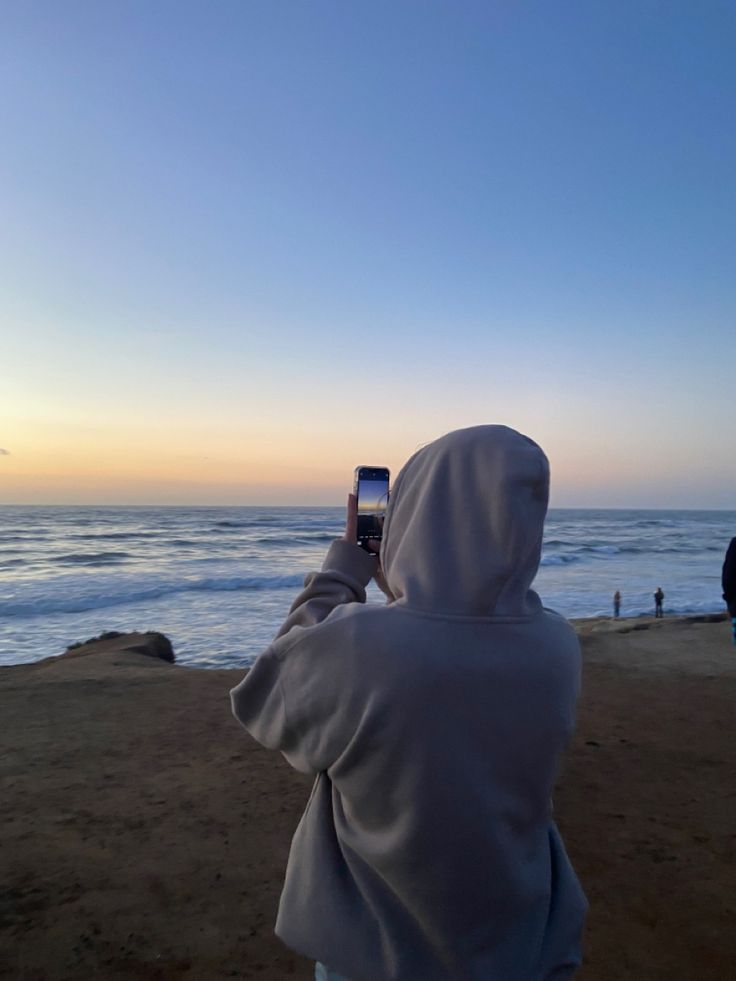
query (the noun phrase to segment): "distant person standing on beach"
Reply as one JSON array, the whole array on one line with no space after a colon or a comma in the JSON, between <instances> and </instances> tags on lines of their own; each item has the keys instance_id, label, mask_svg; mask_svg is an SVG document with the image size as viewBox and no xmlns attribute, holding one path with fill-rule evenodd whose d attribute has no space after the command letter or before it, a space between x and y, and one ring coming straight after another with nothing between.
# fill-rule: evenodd
<instances>
[{"instance_id":1,"label":"distant person standing on beach","mask_svg":"<svg viewBox=\"0 0 736 981\"><path fill-rule=\"evenodd\" d=\"M251 735L316 782L293 840L274 932L290 947L317 962L315 977L324 981L566 981L581 962L581 937L587 904L553 819L551 797L560 756L572 734L580 680L580 646L568 621L545 608L531 586L539 565L549 482L548 460L535 442L504 426L480 426L453 432L420 449L398 474L389 499L379 557L358 546L356 500L350 495L345 536L331 545L320 572L310 573L280 632L231 694L234 714ZM388 598L387 604L366 603L365 587L373 576Z\"/></svg>"},{"instance_id":2,"label":"distant person standing on beach","mask_svg":"<svg viewBox=\"0 0 736 981\"><path fill-rule=\"evenodd\" d=\"M620 616L621 598L621 593L617 590L614 595L613 599L614 617L617 618Z\"/></svg>"},{"instance_id":3,"label":"distant person standing on beach","mask_svg":"<svg viewBox=\"0 0 736 981\"><path fill-rule=\"evenodd\" d=\"M732 621L732 634L735 645L736 643L736 537L731 539L731 541L727 550L722 570L722 580L723 598L727 605L728 611Z\"/></svg>"},{"instance_id":4,"label":"distant person standing on beach","mask_svg":"<svg viewBox=\"0 0 736 981\"><path fill-rule=\"evenodd\" d=\"M654 594L655 606L655 617L659 618L663 618L663 602L665 595L660 586Z\"/></svg>"}]
</instances>

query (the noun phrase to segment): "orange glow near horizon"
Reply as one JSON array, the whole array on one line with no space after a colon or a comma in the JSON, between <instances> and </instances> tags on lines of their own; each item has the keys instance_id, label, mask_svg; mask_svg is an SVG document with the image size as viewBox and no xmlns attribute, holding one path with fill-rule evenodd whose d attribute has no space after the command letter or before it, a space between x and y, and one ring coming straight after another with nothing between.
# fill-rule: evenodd
<instances>
[{"instance_id":1,"label":"orange glow near horizon","mask_svg":"<svg viewBox=\"0 0 736 981\"><path fill-rule=\"evenodd\" d=\"M252 394L221 404L209 389L188 400L185 386L130 395L129 401L113 391L104 399L98 379L97 389L59 388L51 401L47 390L18 391L0 407L0 444L10 455L0 455L0 504L42 504L341 505L351 488L354 468L359 465L388 466L393 477L418 447L450 430L491 420L509 424L538 441L550 459L552 479L551 505L570 507L730 507L725 490L716 495L711 488L729 488L729 457L715 456L682 428L652 445L645 430L637 430L619 409L620 432L617 439L601 439L602 423L594 430L583 425L577 403L503 394L507 409L501 418L482 394L460 392L455 382L444 387L444 400L413 402L374 391L368 407L361 405L351 381L339 378L330 384L261 399ZM685 439L690 449L686 456L680 450Z\"/></svg>"},{"instance_id":2,"label":"orange glow near horizon","mask_svg":"<svg viewBox=\"0 0 736 981\"><path fill-rule=\"evenodd\" d=\"M346 427L316 427L311 439L301 427L265 420L261 424L220 429L199 425L82 423L18 423L5 429L1 437L9 455L0 455L0 504L341 505L352 486L353 471L356 465L387 465L393 476L420 444L415 431L366 450ZM550 432L547 439L519 425L538 439L550 458L552 474L551 506L689 507L688 493L696 500L707 480L718 480L714 468L694 467L692 460L674 460L665 452L648 455L634 446L628 454L615 454L594 439ZM668 486L682 496L666 497ZM717 501L710 506L728 506ZM440 434L434 431L426 441Z\"/></svg>"},{"instance_id":3,"label":"orange glow near horizon","mask_svg":"<svg viewBox=\"0 0 736 981\"><path fill-rule=\"evenodd\" d=\"M77 426L20 425L2 434L10 454L0 456L0 503L65 503L314 504L340 504L351 489L354 466L364 462L350 442L333 437L306 441L301 434L274 431L274 426L212 435L163 427L157 432L135 427Z\"/></svg>"}]
</instances>

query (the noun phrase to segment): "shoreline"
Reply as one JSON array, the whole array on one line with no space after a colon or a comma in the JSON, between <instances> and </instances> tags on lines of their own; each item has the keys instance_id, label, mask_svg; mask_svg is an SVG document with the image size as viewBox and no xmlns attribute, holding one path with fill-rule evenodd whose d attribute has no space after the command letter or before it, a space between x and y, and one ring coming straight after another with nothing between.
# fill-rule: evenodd
<instances>
[{"instance_id":1,"label":"shoreline","mask_svg":"<svg viewBox=\"0 0 736 981\"><path fill-rule=\"evenodd\" d=\"M661 619L649 614L639 614L615 618L611 616L572 617L566 618L580 636L592 633L626 633L651 629L660 629L665 623L669 625L682 625L702 623L715 623L730 620L728 612L710 611L682 614L667 614ZM8 668L30 667L65 656L72 650L85 647L108 634L131 636L130 632L123 634L117 631L104 631L100 636L70 643L66 650L56 654L42 656L35 660L10 663L0 663L0 670ZM230 670L243 671L248 669L249 665L237 666L203 666L197 663L178 661L173 650L174 660L177 667L185 667L190 670L205 671ZM145 633L156 633L160 636L166 636L155 631L145 631Z\"/></svg>"},{"instance_id":2,"label":"shoreline","mask_svg":"<svg viewBox=\"0 0 736 981\"><path fill-rule=\"evenodd\" d=\"M205 981L234 976L272 981L313 979L313 964L282 946L272 932L291 837L309 796L311 782L250 739L230 715L228 690L242 678L243 669L176 670L178 666L140 653L141 635L123 636L41 662L0 668L0 819L5 830L0 911L0 979L18 981L128 979ZM564 759L554 795L556 819L590 902L580 981L650 979L721 981L730 974L736 953L736 747L732 738L736 680L736 658L725 614L718 621L652 619L646 630L628 629L623 617L609 629L582 629L583 687L576 734Z\"/></svg>"},{"instance_id":3,"label":"shoreline","mask_svg":"<svg viewBox=\"0 0 736 981\"><path fill-rule=\"evenodd\" d=\"M583 631L587 628L604 630L607 625L612 632L629 632L633 630L641 630L659 626L665 623L679 625L683 624L710 623L722 622L731 619L726 611L705 611L696 613L671 613L658 618L651 614L637 614L630 616L597 616L568 618L570 623L578 630Z\"/></svg>"}]
</instances>

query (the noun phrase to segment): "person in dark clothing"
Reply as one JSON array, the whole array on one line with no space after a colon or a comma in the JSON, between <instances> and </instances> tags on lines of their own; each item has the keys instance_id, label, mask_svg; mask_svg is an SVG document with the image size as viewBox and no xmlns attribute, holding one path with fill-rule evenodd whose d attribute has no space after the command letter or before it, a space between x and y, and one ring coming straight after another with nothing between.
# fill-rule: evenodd
<instances>
[{"instance_id":1,"label":"person in dark clothing","mask_svg":"<svg viewBox=\"0 0 736 981\"><path fill-rule=\"evenodd\" d=\"M654 594L655 604L655 617L659 618L663 618L663 600L665 596L660 586Z\"/></svg>"},{"instance_id":2,"label":"person in dark clothing","mask_svg":"<svg viewBox=\"0 0 736 981\"><path fill-rule=\"evenodd\" d=\"M617 618L620 616L621 596L620 591L617 590L614 595L613 600L614 613L614 617Z\"/></svg>"},{"instance_id":3,"label":"person in dark clothing","mask_svg":"<svg viewBox=\"0 0 736 981\"><path fill-rule=\"evenodd\" d=\"M722 570L722 578L723 598L727 605L728 611L732 621L733 640L736 645L736 537L731 539L731 541L727 550Z\"/></svg>"}]
</instances>

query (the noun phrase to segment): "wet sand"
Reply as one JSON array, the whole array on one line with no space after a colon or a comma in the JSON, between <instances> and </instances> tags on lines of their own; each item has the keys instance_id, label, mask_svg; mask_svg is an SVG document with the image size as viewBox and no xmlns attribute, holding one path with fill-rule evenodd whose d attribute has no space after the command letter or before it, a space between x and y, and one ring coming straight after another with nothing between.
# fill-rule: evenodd
<instances>
[{"instance_id":1,"label":"wet sand","mask_svg":"<svg viewBox=\"0 0 736 981\"><path fill-rule=\"evenodd\" d=\"M311 786L277 755L259 748L229 716L228 692L243 672L186 669L124 650L131 640L103 642L93 654L0 669L0 815L3 831L0 883L0 977L28 981L71 979L205 979L236 977L278 981L313 977L312 964L285 949L271 932L290 840ZM726 981L736 962L736 659L728 622L642 619L579 622L584 654L584 689L577 732L559 778L554 811L591 903L581 981Z\"/></svg>"}]
</instances>

